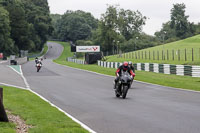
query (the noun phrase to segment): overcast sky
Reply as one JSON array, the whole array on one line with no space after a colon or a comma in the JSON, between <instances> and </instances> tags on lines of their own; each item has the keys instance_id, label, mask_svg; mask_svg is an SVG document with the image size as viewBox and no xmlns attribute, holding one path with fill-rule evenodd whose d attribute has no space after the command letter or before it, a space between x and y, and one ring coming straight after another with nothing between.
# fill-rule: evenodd
<instances>
[{"instance_id":1,"label":"overcast sky","mask_svg":"<svg viewBox=\"0 0 200 133\"><path fill-rule=\"evenodd\" d=\"M146 22L146 24L143 28L143 31L148 34L152 35L157 31L161 29L162 23L164 23L170 20L170 11L175 3L184 3L186 6L186 15L189 15L189 21L197 23L200 22L200 0L48 0L50 8L50 12L54 14L56 13L60 14L64 14L67 10L74 10L72 11L78 10L82 10L88 12L89 12L96 18L100 18L101 14L105 13L107 6L107 4L112 5L116 5L116 4L120 5L120 8L133 10L134 11L138 10L139 11L145 16L149 18Z\"/></svg>"}]
</instances>

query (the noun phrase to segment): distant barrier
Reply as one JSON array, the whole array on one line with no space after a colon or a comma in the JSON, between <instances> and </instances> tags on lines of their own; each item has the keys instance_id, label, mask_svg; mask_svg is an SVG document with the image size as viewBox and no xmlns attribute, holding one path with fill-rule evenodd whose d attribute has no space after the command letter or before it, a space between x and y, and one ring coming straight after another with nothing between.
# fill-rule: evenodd
<instances>
[{"instance_id":1,"label":"distant barrier","mask_svg":"<svg viewBox=\"0 0 200 133\"><path fill-rule=\"evenodd\" d=\"M0 121L3 122L8 122L8 120L3 104L3 88L0 87Z\"/></svg>"},{"instance_id":2,"label":"distant barrier","mask_svg":"<svg viewBox=\"0 0 200 133\"><path fill-rule=\"evenodd\" d=\"M85 61L83 60L75 59L71 57L68 57L67 60L69 62L73 62L79 64L85 64Z\"/></svg>"},{"instance_id":3,"label":"distant barrier","mask_svg":"<svg viewBox=\"0 0 200 133\"><path fill-rule=\"evenodd\" d=\"M25 57L21 58L16 58L17 64L20 65L21 65L27 62L28 61L28 57Z\"/></svg>"},{"instance_id":4,"label":"distant barrier","mask_svg":"<svg viewBox=\"0 0 200 133\"><path fill-rule=\"evenodd\" d=\"M151 72L160 73L169 74L173 74L183 76L189 76L196 77L200 77L200 66L196 66L182 65L175 65L165 64L149 63L137 63L133 64L136 70L142 71L140 70ZM110 62L98 61L98 66L109 68L118 68L123 63L115 62Z\"/></svg>"}]
</instances>

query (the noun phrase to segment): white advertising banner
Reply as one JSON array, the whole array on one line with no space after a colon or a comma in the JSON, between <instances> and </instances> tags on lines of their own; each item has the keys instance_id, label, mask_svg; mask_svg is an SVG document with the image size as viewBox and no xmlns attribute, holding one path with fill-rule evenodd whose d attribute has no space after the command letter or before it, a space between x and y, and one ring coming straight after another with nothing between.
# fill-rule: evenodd
<instances>
[{"instance_id":1,"label":"white advertising banner","mask_svg":"<svg viewBox=\"0 0 200 133\"><path fill-rule=\"evenodd\" d=\"M100 52L100 46L76 46L76 52Z\"/></svg>"}]
</instances>

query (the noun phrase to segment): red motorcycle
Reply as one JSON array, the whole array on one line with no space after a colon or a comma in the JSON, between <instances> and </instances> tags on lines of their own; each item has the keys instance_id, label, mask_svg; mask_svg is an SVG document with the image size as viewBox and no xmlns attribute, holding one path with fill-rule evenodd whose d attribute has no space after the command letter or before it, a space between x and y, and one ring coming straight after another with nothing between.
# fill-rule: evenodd
<instances>
[{"instance_id":1,"label":"red motorcycle","mask_svg":"<svg viewBox=\"0 0 200 133\"><path fill-rule=\"evenodd\" d=\"M41 70L42 64L38 63L37 65L36 63L37 72L39 72L40 68Z\"/></svg>"}]
</instances>

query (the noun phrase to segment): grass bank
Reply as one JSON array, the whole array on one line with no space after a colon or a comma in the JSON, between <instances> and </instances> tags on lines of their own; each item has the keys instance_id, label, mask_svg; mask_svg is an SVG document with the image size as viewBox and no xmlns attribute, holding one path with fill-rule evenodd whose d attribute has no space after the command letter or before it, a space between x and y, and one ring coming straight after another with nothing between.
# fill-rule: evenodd
<instances>
[{"instance_id":1,"label":"grass bank","mask_svg":"<svg viewBox=\"0 0 200 133\"><path fill-rule=\"evenodd\" d=\"M107 56L108 60L106 60L112 62L119 61L117 62L122 62L126 60L129 60L136 63L152 63L171 64L179 64L196 65L200 65L200 35L198 35L186 39L174 42L161 45L149 48L136 51L123 54L121 55L123 55L120 59L118 55L112 56Z\"/></svg>"},{"instance_id":2,"label":"grass bank","mask_svg":"<svg viewBox=\"0 0 200 133\"><path fill-rule=\"evenodd\" d=\"M59 111L54 107L53 107L48 103L29 91L25 90L18 89L16 88L3 86L4 90L4 107L15 115L19 115L21 118L25 120L27 125L32 125L30 126L34 127L29 129L29 133L86 133L89 131L84 130L81 126L73 121L63 113ZM0 132L3 133L14 133L16 132L15 128L16 128L15 124L11 123L4 123L0 122Z\"/></svg>"},{"instance_id":3,"label":"grass bank","mask_svg":"<svg viewBox=\"0 0 200 133\"><path fill-rule=\"evenodd\" d=\"M157 73L141 71L136 71L136 77L135 79L137 80L146 82L151 83L167 86L178 88L182 88L184 89L200 91L200 85L199 87L200 79L200 78L195 78L187 76L168 75L166 74ZM64 43L56 42L61 44L65 47L64 48L62 55L57 59L53 61L56 62L56 63L72 67L91 71L100 73L114 76L115 69L111 68L105 68L95 65L83 65L70 62L67 62L66 59L67 57L71 57L73 55L70 51L70 47L68 43Z\"/></svg>"}]
</instances>

